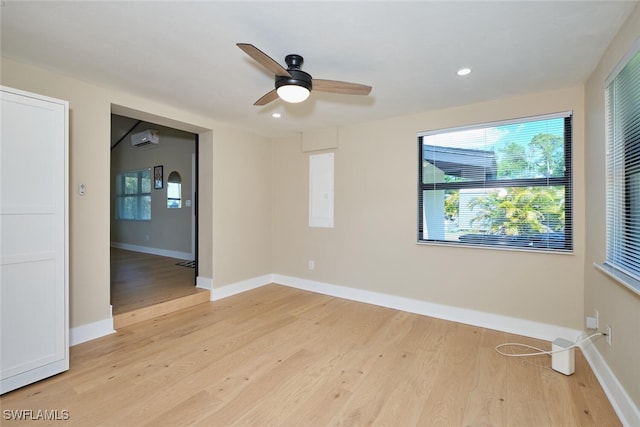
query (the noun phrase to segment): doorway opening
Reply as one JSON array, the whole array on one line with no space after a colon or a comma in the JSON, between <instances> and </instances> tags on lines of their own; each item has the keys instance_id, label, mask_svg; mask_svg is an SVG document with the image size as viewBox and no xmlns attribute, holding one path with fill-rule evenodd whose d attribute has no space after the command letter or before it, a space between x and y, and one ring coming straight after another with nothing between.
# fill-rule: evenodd
<instances>
[{"instance_id":1,"label":"doorway opening","mask_svg":"<svg viewBox=\"0 0 640 427\"><path fill-rule=\"evenodd\" d=\"M209 292L195 287L198 274L197 235L198 134L193 133L130 117L111 114L111 219L110 224L111 258L110 294L115 327L119 328L138 321L164 314L169 311L209 300Z\"/></svg>"}]
</instances>

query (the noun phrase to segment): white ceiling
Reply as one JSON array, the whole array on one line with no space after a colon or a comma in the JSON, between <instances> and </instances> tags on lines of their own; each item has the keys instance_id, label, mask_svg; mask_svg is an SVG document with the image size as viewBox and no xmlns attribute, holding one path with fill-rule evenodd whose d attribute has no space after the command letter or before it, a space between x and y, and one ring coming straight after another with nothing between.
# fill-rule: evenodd
<instances>
[{"instance_id":1,"label":"white ceiling","mask_svg":"<svg viewBox=\"0 0 640 427\"><path fill-rule=\"evenodd\" d=\"M273 2L269 1L197 2L20 2L1 1L1 56L59 72L97 85L116 88L270 136L376 120L525 93L555 89L584 82L637 1L467 1ZM305 58L303 69L316 78L340 80L370 85L374 88L368 97L313 92L304 104L287 104L278 100L264 107L254 107L253 102L273 88L273 76L234 45L238 42L252 43L283 65L285 55L296 52ZM464 65L474 69L468 77L457 77L456 70ZM271 113L280 112L283 118L273 119Z\"/></svg>"}]
</instances>

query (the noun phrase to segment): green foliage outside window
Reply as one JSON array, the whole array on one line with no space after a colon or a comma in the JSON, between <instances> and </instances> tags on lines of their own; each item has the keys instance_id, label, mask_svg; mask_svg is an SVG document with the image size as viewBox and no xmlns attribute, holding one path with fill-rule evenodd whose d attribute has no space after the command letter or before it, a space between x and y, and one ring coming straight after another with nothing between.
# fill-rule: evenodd
<instances>
[{"instance_id":1,"label":"green foliage outside window","mask_svg":"<svg viewBox=\"0 0 640 427\"><path fill-rule=\"evenodd\" d=\"M116 218L120 220L151 220L151 169L144 169L142 170L125 172L117 175L116 180Z\"/></svg>"},{"instance_id":2,"label":"green foliage outside window","mask_svg":"<svg viewBox=\"0 0 640 427\"><path fill-rule=\"evenodd\" d=\"M418 242L449 242L487 246L514 246L535 249L564 251L572 249L571 162L571 113L567 112L490 124L425 132L419 136L418 217Z\"/></svg>"}]
</instances>

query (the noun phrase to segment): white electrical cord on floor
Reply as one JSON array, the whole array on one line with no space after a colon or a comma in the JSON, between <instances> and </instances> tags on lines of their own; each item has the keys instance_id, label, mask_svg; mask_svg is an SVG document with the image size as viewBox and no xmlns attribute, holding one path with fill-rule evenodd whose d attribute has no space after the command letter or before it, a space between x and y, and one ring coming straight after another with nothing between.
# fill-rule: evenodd
<instances>
[{"instance_id":1,"label":"white electrical cord on floor","mask_svg":"<svg viewBox=\"0 0 640 427\"><path fill-rule=\"evenodd\" d=\"M606 335L605 333L597 332L575 342L572 346L571 346L554 351L548 351L532 346L526 344L516 343L506 343L495 346L495 351L504 356L511 357L525 357L541 355L550 355L556 353L562 352L577 347L582 343L596 336ZM500 350L502 348L508 346L512 346L523 347L529 349L535 350L535 353L506 353Z\"/></svg>"}]
</instances>

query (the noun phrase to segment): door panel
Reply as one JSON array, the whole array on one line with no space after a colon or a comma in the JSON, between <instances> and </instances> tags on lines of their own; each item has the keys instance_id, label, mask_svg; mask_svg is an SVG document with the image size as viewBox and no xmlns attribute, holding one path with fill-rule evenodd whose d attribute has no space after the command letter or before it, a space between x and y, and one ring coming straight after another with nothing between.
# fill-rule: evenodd
<instances>
[{"instance_id":1,"label":"door panel","mask_svg":"<svg viewBox=\"0 0 640 427\"><path fill-rule=\"evenodd\" d=\"M67 150L68 144L67 127L68 105L64 102L2 87L2 123L0 153L0 363L0 394L68 369L68 275Z\"/></svg>"}]
</instances>

